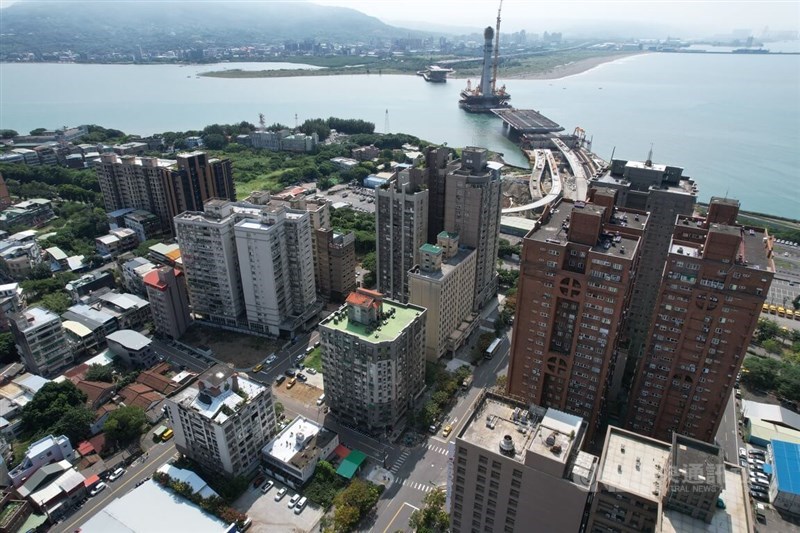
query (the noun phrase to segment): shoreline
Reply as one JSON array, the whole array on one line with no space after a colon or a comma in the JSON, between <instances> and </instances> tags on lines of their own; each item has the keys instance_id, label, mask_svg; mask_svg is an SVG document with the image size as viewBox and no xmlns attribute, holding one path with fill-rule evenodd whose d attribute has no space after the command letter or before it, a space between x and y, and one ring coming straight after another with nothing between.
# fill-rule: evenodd
<instances>
[{"instance_id":1,"label":"shoreline","mask_svg":"<svg viewBox=\"0 0 800 533\"><path fill-rule=\"evenodd\" d=\"M586 72L605 64L611 63L631 57L651 53L638 51L616 55L600 56L583 59L563 65L559 65L546 71L526 73L507 76L504 79L529 80L552 80L565 78Z\"/></svg>"}]
</instances>

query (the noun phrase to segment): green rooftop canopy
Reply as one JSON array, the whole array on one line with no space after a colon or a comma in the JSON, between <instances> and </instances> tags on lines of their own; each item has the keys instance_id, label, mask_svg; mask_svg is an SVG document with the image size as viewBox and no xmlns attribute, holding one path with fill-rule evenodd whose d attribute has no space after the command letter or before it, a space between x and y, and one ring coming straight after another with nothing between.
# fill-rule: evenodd
<instances>
[{"instance_id":1,"label":"green rooftop canopy","mask_svg":"<svg viewBox=\"0 0 800 533\"><path fill-rule=\"evenodd\" d=\"M348 479L352 479L352 478L365 460L367 456L362 452L358 450L353 450L342 462L336 473Z\"/></svg>"}]
</instances>

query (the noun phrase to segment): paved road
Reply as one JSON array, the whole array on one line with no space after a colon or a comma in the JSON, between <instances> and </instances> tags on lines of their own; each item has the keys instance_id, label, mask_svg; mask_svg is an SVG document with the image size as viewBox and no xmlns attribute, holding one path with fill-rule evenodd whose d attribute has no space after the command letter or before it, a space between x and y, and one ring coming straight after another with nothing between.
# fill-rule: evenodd
<instances>
[{"instance_id":1,"label":"paved road","mask_svg":"<svg viewBox=\"0 0 800 533\"><path fill-rule=\"evenodd\" d=\"M738 430L738 423L736 409L735 393L732 393L726 406L716 437L716 441L723 450L727 461L738 465L738 449L743 446L739 437Z\"/></svg>"},{"instance_id":2,"label":"paved road","mask_svg":"<svg viewBox=\"0 0 800 533\"><path fill-rule=\"evenodd\" d=\"M137 482L151 476L163 464L172 459L176 452L173 441L152 446L143 460L138 460L128 467L125 474L115 482L106 482L108 487L98 495L89 499L81 509L63 522L53 527L50 531L59 532L73 532L112 501L122 496L135 487Z\"/></svg>"}]
</instances>

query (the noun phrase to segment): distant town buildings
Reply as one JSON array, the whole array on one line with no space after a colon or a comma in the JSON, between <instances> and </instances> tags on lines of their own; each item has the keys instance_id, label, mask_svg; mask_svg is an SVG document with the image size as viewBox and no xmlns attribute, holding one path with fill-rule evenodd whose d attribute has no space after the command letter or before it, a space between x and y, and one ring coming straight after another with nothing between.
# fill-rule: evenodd
<instances>
[{"instance_id":1,"label":"distant town buildings","mask_svg":"<svg viewBox=\"0 0 800 533\"><path fill-rule=\"evenodd\" d=\"M289 130L282 130L278 131L257 131L244 136L237 137L237 142L251 146L254 148L261 148L273 151L308 152L314 151L319 143L319 138L317 134L307 135L300 133L293 133Z\"/></svg>"},{"instance_id":2,"label":"distant town buildings","mask_svg":"<svg viewBox=\"0 0 800 533\"><path fill-rule=\"evenodd\" d=\"M373 434L391 434L413 407L424 387L425 364L424 350L426 310L418 306L385 300L381 293L360 288L348 296L346 304L320 324L326 402L340 421L361 427Z\"/></svg>"},{"instance_id":3,"label":"distant town buildings","mask_svg":"<svg viewBox=\"0 0 800 533\"><path fill-rule=\"evenodd\" d=\"M166 404L175 435L174 439L177 450L211 470L229 477L250 475L259 465L262 448L276 432L277 426L271 389L223 365L216 365L200 375L195 383L167 400Z\"/></svg>"},{"instance_id":4,"label":"distant town buildings","mask_svg":"<svg viewBox=\"0 0 800 533\"><path fill-rule=\"evenodd\" d=\"M236 200L230 160L210 158L203 151L178 154L176 161L130 155L120 156L114 153L104 153L95 165L96 172L107 211L111 212L126 208L146 211L158 217L163 231L172 233L172 219L184 211L201 211L204 202L213 198Z\"/></svg>"}]
</instances>

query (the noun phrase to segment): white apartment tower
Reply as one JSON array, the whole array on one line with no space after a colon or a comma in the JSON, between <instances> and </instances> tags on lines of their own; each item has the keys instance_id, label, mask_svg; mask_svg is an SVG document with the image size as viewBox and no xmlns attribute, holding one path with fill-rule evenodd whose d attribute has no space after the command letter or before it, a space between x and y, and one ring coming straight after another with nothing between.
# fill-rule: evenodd
<instances>
[{"instance_id":1,"label":"white apartment tower","mask_svg":"<svg viewBox=\"0 0 800 533\"><path fill-rule=\"evenodd\" d=\"M68 345L59 316L48 310L38 307L32 307L12 317L10 321L11 330L14 336L17 348L26 366L30 372L47 377L53 375L73 362L73 356Z\"/></svg>"},{"instance_id":2,"label":"white apartment tower","mask_svg":"<svg viewBox=\"0 0 800 533\"><path fill-rule=\"evenodd\" d=\"M248 475L258 468L261 449L278 430L271 389L236 372L232 368L222 365L216 365L199 377L196 383L166 401L168 415L173 427L176 447L179 451L209 469L230 477Z\"/></svg>"}]
</instances>

